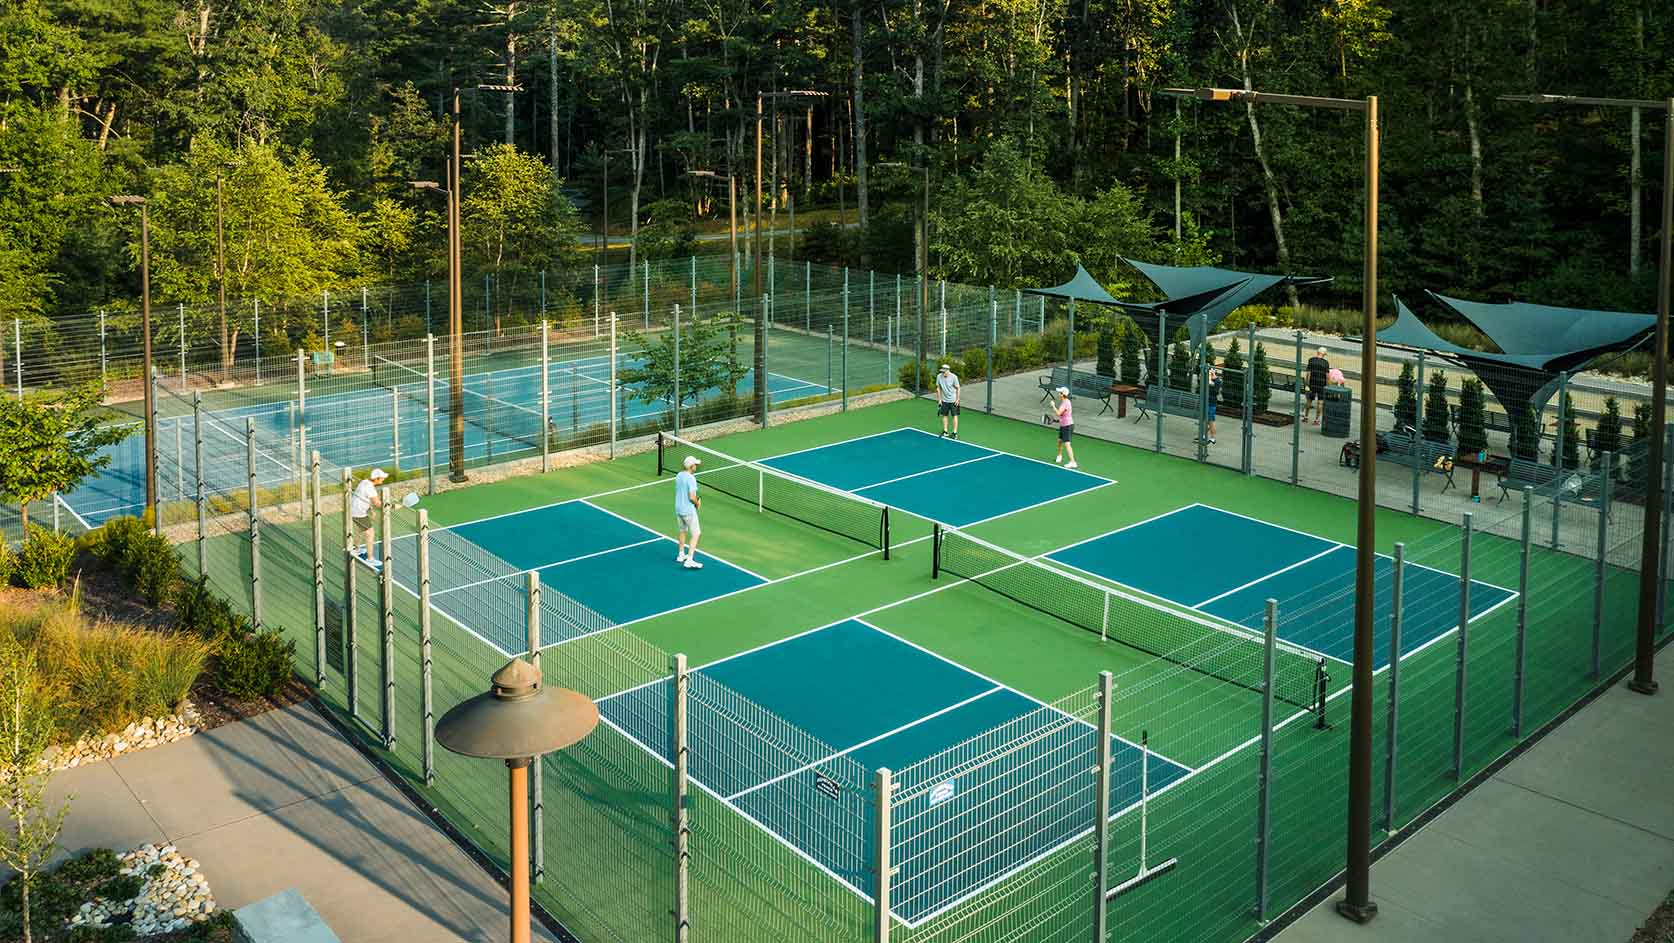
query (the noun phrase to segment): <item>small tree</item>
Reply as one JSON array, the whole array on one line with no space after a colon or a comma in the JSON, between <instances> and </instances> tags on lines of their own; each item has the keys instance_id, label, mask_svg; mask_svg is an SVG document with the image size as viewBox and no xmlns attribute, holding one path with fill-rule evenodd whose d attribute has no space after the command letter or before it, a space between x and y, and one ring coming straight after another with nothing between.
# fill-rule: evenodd
<instances>
[{"instance_id":1,"label":"small tree","mask_svg":"<svg viewBox=\"0 0 1674 943\"><path fill-rule=\"evenodd\" d=\"M1142 335L1138 325L1131 319L1124 319L1120 348L1121 352L1120 373L1120 381L1125 385L1136 386L1140 384L1143 358L1141 340Z\"/></svg>"},{"instance_id":2,"label":"small tree","mask_svg":"<svg viewBox=\"0 0 1674 943\"><path fill-rule=\"evenodd\" d=\"M102 385L91 383L74 389L58 398L0 399L0 493L0 500L22 506L22 524L28 526L27 503L72 491L85 478L108 465L112 457L98 454L100 449L115 444L134 431L133 427L103 426L95 413L102 398Z\"/></svg>"},{"instance_id":3,"label":"small tree","mask_svg":"<svg viewBox=\"0 0 1674 943\"><path fill-rule=\"evenodd\" d=\"M1428 441L1445 444L1450 440L1449 427L1449 404L1447 398L1447 378L1444 372L1438 370L1432 377L1426 391L1422 435Z\"/></svg>"},{"instance_id":4,"label":"small tree","mask_svg":"<svg viewBox=\"0 0 1674 943\"><path fill-rule=\"evenodd\" d=\"M1252 360L1253 382L1253 413L1260 414L1268 412L1272 396L1271 375L1264 344L1257 340Z\"/></svg>"},{"instance_id":5,"label":"small tree","mask_svg":"<svg viewBox=\"0 0 1674 943\"><path fill-rule=\"evenodd\" d=\"M1101 376L1114 378L1116 374L1115 355L1116 357L1115 331L1111 322L1107 320L1100 327L1097 337L1097 348L1096 373Z\"/></svg>"},{"instance_id":6,"label":"small tree","mask_svg":"<svg viewBox=\"0 0 1674 943\"><path fill-rule=\"evenodd\" d=\"M1561 466L1559 459L1559 450L1555 449L1552 461L1553 465L1562 468L1576 468L1580 467L1579 450L1579 440L1581 435L1570 396L1567 392L1560 397L1560 422L1562 433Z\"/></svg>"},{"instance_id":7,"label":"small tree","mask_svg":"<svg viewBox=\"0 0 1674 943\"><path fill-rule=\"evenodd\" d=\"M19 883L23 943L32 943L30 890L52 856L68 809L68 802L50 810L44 797L49 777L42 760L54 730L52 701L40 678L33 652L8 638L0 646L0 804L10 829L0 829L0 862L13 870Z\"/></svg>"},{"instance_id":8,"label":"small tree","mask_svg":"<svg viewBox=\"0 0 1674 943\"><path fill-rule=\"evenodd\" d=\"M1458 451L1464 454L1473 454L1485 451L1488 446L1486 431L1485 398L1484 387L1480 380L1468 379L1461 382L1458 418Z\"/></svg>"},{"instance_id":9,"label":"small tree","mask_svg":"<svg viewBox=\"0 0 1674 943\"><path fill-rule=\"evenodd\" d=\"M1185 341L1177 341L1169 351L1167 368L1169 389L1188 391L1192 388L1193 359Z\"/></svg>"},{"instance_id":10,"label":"small tree","mask_svg":"<svg viewBox=\"0 0 1674 943\"><path fill-rule=\"evenodd\" d=\"M1416 385L1414 369L1412 362L1404 362L1397 383L1397 395L1394 407L1394 418L1397 428L1410 428L1416 426L1417 402L1415 393Z\"/></svg>"},{"instance_id":11,"label":"small tree","mask_svg":"<svg viewBox=\"0 0 1674 943\"><path fill-rule=\"evenodd\" d=\"M1512 418L1511 451L1515 458L1532 462L1538 460L1539 442L1538 426L1533 409L1524 405Z\"/></svg>"},{"instance_id":12,"label":"small tree","mask_svg":"<svg viewBox=\"0 0 1674 943\"><path fill-rule=\"evenodd\" d=\"M735 394L737 385L748 372L738 360L735 346L729 333L717 328L712 322L696 321L681 324L678 388L681 405L695 404L706 390L721 389ZM674 331L663 331L653 342L640 332L630 332L627 339L639 348L638 356L642 366L625 368L619 374L620 382L631 388L633 398L651 404L673 404L676 391L676 365L674 349Z\"/></svg>"},{"instance_id":13,"label":"small tree","mask_svg":"<svg viewBox=\"0 0 1674 943\"><path fill-rule=\"evenodd\" d=\"M1651 426L1651 404L1647 402L1637 402L1634 407L1631 429L1632 433L1628 472L1630 481L1640 487L1645 479L1646 458Z\"/></svg>"},{"instance_id":14,"label":"small tree","mask_svg":"<svg viewBox=\"0 0 1674 943\"><path fill-rule=\"evenodd\" d=\"M1236 337L1231 343L1223 363L1224 376L1221 392L1221 402L1229 407L1243 410L1244 378L1245 361L1239 342Z\"/></svg>"},{"instance_id":15,"label":"small tree","mask_svg":"<svg viewBox=\"0 0 1674 943\"><path fill-rule=\"evenodd\" d=\"M1615 397L1611 396L1606 398L1601 416L1598 422L1595 437L1596 453L1595 464L1602 471L1603 456L1607 453L1614 457L1620 452L1622 443L1622 420L1619 401ZM1614 474L1616 468L1609 468L1609 472Z\"/></svg>"}]
</instances>

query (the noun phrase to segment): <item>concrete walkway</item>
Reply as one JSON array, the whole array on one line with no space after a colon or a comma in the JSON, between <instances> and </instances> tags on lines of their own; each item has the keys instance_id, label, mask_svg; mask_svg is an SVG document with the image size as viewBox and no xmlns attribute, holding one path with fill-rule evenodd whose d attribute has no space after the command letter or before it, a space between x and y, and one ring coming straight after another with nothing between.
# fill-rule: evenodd
<instances>
[{"instance_id":1,"label":"concrete walkway","mask_svg":"<svg viewBox=\"0 0 1674 943\"><path fill-rule=\"evenodd\" d=\"M61 773L52 780L53 798L75 795L62 842L66 855L105 845L122 851L147 842L172 842L186 855L199 860L220 908L237 908L290 888L298 889L341 939L358 943L506 939L507 895L501 888L307 704L218 728L177 742ZM552 940L537 924L537 938Z\"/></svg>"},{"instance_id":2,"label":"concrete walkway","mask_svg":"<svg viewBox=\"0 0 1674 943\"><path fill-rule=\"evenodd\" d=\"M1339 891L1274 938L1281 943L1452 943L1456 941L1516 941L1520 943L1623 943L1674 887L1674 790L1669 789L1669 771L1674 769L1674 646L1659 654L1656 670L1663 690L1650 698L1616 685L1373 865L1370 886L1381 913L1372 923L1360 927L1335 914Z\"/></svg>"}]
</instances>

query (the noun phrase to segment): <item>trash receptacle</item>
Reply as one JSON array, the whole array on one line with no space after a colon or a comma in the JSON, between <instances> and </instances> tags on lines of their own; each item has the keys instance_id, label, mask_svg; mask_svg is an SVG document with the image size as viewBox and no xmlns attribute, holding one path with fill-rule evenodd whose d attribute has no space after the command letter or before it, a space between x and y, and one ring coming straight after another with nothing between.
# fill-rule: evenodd
<instances>
[{"instance_id":1,"label":"trash receptacle","mask_svg":"<svg viewBox=\"0 0 1674 943\"><path fill-rule=\"evenodd\" d=\"M1327 386L1323 392L1323 414L1321 430L1323 436L1336 438L1347 438L1350 434L1352 410L1352 390L1346 386Z\"/></svg>"}]
</instances>

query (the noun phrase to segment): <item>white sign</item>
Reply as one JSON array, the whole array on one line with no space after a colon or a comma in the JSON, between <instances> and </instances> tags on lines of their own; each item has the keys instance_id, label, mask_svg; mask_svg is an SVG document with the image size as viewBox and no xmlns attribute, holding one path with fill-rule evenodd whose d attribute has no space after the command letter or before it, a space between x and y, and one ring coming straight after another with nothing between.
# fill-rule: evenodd
<instances>
[{"instance_id":1,"label":"white sign","mask_svg":"<svg viewBox=\"0 0 1674 943\"><path fill-rule=\"evenodd\" d=\"M952 798L956 791L956 780L949 780L934 786L929 795L929 803L932 807L940 804Z\"/></svg>"}]
</instances>

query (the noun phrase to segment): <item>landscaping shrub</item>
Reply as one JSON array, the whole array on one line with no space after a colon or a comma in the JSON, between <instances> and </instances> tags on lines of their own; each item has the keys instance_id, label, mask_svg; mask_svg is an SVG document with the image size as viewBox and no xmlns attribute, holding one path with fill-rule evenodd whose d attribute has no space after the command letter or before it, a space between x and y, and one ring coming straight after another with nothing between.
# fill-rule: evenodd
<instances>
[{"instance_id":1,"label":"landscaping shrub","mask_svg":"<svg viewBox=\"0 0 1674 943\"><path fill-rule=\"evenodd\" d=\"M1564 468L1580 468L1579 451L1581 434L1572 399L1566 391L1560 398L1561 435L1562 439L1561 466L1559 461L1560 453L1555 448L1551 464Z\"/></svg>"},{"instance_id":2,"label":"landscaping shrub","mask_svg":"<svg viewBox=\"0 0 1674 943\"><path fill-rule=\"evenodd\" d=\"M181 629L195 633L199 638L212 642L231 635L245 633L247 625L243 616L235 612L228 602L208 588L207 577L202 577L181 587L175 597L177 624Z\"/></svg>"},{"instance_id":3,"label":"landscaping shrub","mask_svg":"<svg viewBox=\"0 0 1674 943\"><path fill-rule=\"evenodd\" d=\"M1253 409L1256 414L1268 413L1272 395L1271 374L1264 343L1257 341L1251 364L1253 375Z\"/></svg>"},{"instance_id":4,"label":"landscaping shrub","mask_svg":"<svg viewBox=\"0 0 1674 943\"><path fill-rule=\"evenodd\" d=\"M1622 420L1619 403L1616 397L1610 396L1605 399L1603 411L1598 421L1595 437L1596 453L1594 460L1595 467L1602 470L1605 455L1609 453L1613 465L1620 452L1622 444ZM1609 470L1613 473L1617 470L1613 467Z\"/></svg>"},{"instance_id":5,"label":"landscaping shrub","mask_svg":"<svg viewBox=\"0 0 1674 943\"><path fill-rule=\"evenodd\" d=\"M1458 450L1461 454L1470 455L1485 451L1488 446L1485 425L1485 397L1483 384L1479 380L1467 379L1461 383L1457 428L1458 436Z\"/></svg>"},{"instance_id":6,"label":"landscaping shrub","mask_svg":"<svg viewBox=\"0 0 1674 943\"><path fill-rule=\"evenodd\" d=\"M15 579L25 587L38 589L56 587L65 581L76 551L74 538L32 524L17 557Z\"/></svg>"},{"instance_id":7,"label":"landscaping shrub","mask_svg":"<svg viewBox=\"0 0 1674 943\"><path fill-rule=\"evenodd\" d=\"M963 352L962 361L952 365L959 371L961 384L968 385L986 381L988 368L986 350L981 347L972 347Z\"/></svg>"},{"instance_id":8,"label":"landscaping shrub","mask_svg":"<svg viewBox=\"0 0 1674 943\"><path fill-rule=\"evenodd\" d=\"M293 675L294 641L286 639L276 630L264 629L254 633L230 636L222 640L217 657L216 686L229 695L241 699L253 699L278 694Z\"/></svg>"},{"instance_id":9,"label":"landscaping shrub","mask_svg":"<svg viewBox=\"0 0 1674 943\"><path fill-rule=\"evenodd\" d=\"M1245 360L1238 340L1233 338L1223 362L1224 376L1219 398L1223 404L1239 409L1243 408Z\"/></svg>"},{"instance_id":10,"label":"landscaping shrub","mask_svg":"<svg viewBox=\"0 0 1674 943\"><path fill-rule=\"evenodd\" d=\"M1114 327L1107 321L1098 333L1096 367L1096 373L1102 376L1111 377L1116 377L1116 343Z\"/></svg>"},{"instance_id":11,"label":"landscaping shrub","mask_svg":"<svg viewBox=\"0 0 1674 943\"><path fill-rule=\"evenodd\" d=\"M1449 405L1446 394L1447 388L1447 375L1439 370L1432 374L1427 382L1422 427L1422 436L1427 441L1444 444L1450 442L1449 421Z\"/></svg>"},{"instance_id":12,"label":"landscaping shrub","mask_svg":"<svg viewBox=\"0 0 1674 943\"><path fill-rule=\"evenodd\" d=\"M1123 384L1138 386L1141 381L1143 335L1136 322L1131 319L1125 319L1121 342L1120 380Z\"/></svg>"},{"instance_id":13,"label":"landscaping shrub","mask_svg":"<svg viewBox=\"0 0 1674 943\"><path fill-rule=\"evenodd\" d=\"M1394 406L1394 419L1397 428L1410 428L1415 426L1417 411L1416 382L1413 364L1409 361L1403 363L1397 382L1397 394Z\"/></svg>"},{"instance_id":14,"label":"landscaping shrub","mask_svg":"<svg viewBox=\"0 0 1674 943\"><path fill-rule=\"evenodd\" d=\"M4 540L0 538L0 586L9 585L15 575L17 566L17 555Z\"/></svg>"},{"instance_id":15,"label":"landscaping shrub","mask_svg":"<svg viewBox=\"0 0 1674 943\"><path fill-rule=\"evenodd\" d=\"M126 516L111 519L102 528L88 533L83 539L83 547L111 568L129 589L133 589L144 602L153 607L160 606L169 599L180 577L178 557L167 539L151 531L140 519Z\"/></svg>"}]
</instances>

